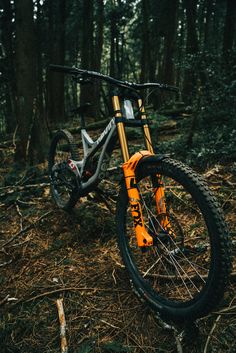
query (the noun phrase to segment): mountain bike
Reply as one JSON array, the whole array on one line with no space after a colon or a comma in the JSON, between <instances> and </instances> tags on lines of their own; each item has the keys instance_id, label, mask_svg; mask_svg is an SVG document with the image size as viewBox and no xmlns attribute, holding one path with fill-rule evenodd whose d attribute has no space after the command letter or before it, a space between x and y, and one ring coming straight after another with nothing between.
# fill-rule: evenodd
<instances>
[{"instance_id":1,"label":"mountain bike","mask_svg":"<svg viewBox=\"0 0 236 353\"><path fill-rule=\"evenodd\" d=\"M51 65L52 70L70 75L80 84L85 84L95 80L102 80L112 85L111 98L114 115L98 138L94 141L86 130L84 113L90 104L78 107L81 121L81 140L78 144L67 130L61 130L56 133L51 142L48 165L52 197L59 208L69 211L74 207L79 198L87 195L96 188L103 178L113 151L118 140L123 160L121 183L116 208L116 217L118 240L121 255L136 294L150 306L160 317L177 322L193 320L206 315L215 308L222 298L227 284L231 268L231 248L229 235L221 212L214 196L201 176L184 164L165 155L154 154L148 119L140 93L142 89L153 88L177 93L176 87L158 83L146 83L140 84L118 80L100 73L65 66ZM130 156L126 127L130 127L142 129L146 149L137 152ZM79 155L79 143L82 144L83 155Z\"/></svg>"}]
</instances>

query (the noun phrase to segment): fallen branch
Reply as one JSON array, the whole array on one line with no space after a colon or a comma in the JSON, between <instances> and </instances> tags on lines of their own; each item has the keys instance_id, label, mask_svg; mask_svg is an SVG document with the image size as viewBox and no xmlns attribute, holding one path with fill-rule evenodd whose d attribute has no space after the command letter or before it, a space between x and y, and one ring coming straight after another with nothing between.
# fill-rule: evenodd
<instances>
[{"instance_id":1,"label":"fallen branch","mask_svg":"<svg viewBox=\"0 0 236 353\"><path fill-rule=\"evenodd\" d=\"M7 302L9 297L10 297L9 293L7 296L0 301L0 306L1 306Z\"/></svg>"},{"instance_id":2,"label":"fallen branch","mask_svg":"<svg viewBox=\"0 0 236 353\"><path fill-rule=\"evenodd\" d=\"M49 184L51 183L39 183L37 184L32 184L20 186L21 185L16 185L14 186L12 185L4 187L1 187L0 190L6 190L6 192L0 194L0 197L4 197L6 195L12 194L12 193L20 191L27 189L36 188L43 188L51 185Z\"/></svg>"},{"instance_id":3,"label":"fallen branch","mask_svg":"<svg viewBox=\"0 0 236 353\"><path fill-rule=\"evenodd\" d=\"M179 334L176 328L173 326L169 324L162 320L159 316L155 316L155 317L158 321L161 327L167 330L172 332L175 338L176 344L176 349L177 353L183 353L183 349L182 347L181 340L182 332Z\"/></svg>"},{"instance_id":4,"label":"fallen branch","mask_svg":"<svg viewBox=\"0 0 236 353\"><path fill-rule=\"evenodd\" d=\"M221 310L219 315L217 317L213 325L207 338L203 353L207 353L208 348L209 344L210 341L213 335L213 333L217 325L217 324L220 320L222 316L222 314L230 310L231 308L231 310L236 307L236 306L231 306L234 300L235 300L235 296L231 301L228 308Z\"/></svg>"},{"instance_id":5,"label":"fallen branch","mask_svg":"<svg viewBox=\"0 0 236 353\"><path fill-rule=\"evenodd\" d=\"M68 348L66 336L66 323L64 311L63 304L63 299L57 299L56 303L58 311L59 321L60 325L60 329L61 347L61 353L66 353L68 352Z\"/></svg>"},{"instance_id":6,"label":"fallen branch","mask_svg":"<svg viewBox=\"0 0 236 353\"><path fill-rule=\"evenodd\" d=\"M0 263L0 267L3 267L11 263L12 263L12 259L3 263Z\"/></svg>"},{"instance_id":7,"label":"fallen branch","mask_svg":"<svg viewBox=\"0 0 236 353\"><path fill-rule=\"evenodd\" d=\"M111 292L109 291L116 292L130 292L130 290L126 290L110 288L103 288L85 287L63 287L65 288L60 288L50 291L45 292L37 295L28 299L21 299L16 303L14 304L19 304L23 302L27 303L46 296L50 296L54 294L66 291L91 291L98 292L96 291Z\"/></svg>"},{"instance_id":8,"label":"fallen branch","mask_svg":"<svg viewBox=\"0 0 236 353\"><path fill-rule=\"evenodd\" d=\"M215 313L219 314L223 314L228 313L234 310L236 310L236 305L232 306L231 306L227 308L223 309L218 312Z\"/></svg>"},{"instance_id":9,"label":"fallen branch","mask_svg":"<svg viewBox=\"0 0 236 353\"><path fill-rule=\"evenodd\" d=\"M2 245L2 248L6 247L8 245L15 239L20 235L26 232L47 216L53 213L54 211L52 210L47 212L41 216L34 222L29 225L18 232L14 235L6 242Z\"/></svg>"},{"instance_id":10,"label":"fallen branch","mask_svg":"<svg viewBox=\"0 0 236 353\"><path fill-rule=\"evenodd\" d=\"M215 329L221 317L221 315L218 315L218 316L214 323L208 336L207 339L204 349L204 352L202 353L207 353L209 343Z\"/></svg>"}]
</instances>

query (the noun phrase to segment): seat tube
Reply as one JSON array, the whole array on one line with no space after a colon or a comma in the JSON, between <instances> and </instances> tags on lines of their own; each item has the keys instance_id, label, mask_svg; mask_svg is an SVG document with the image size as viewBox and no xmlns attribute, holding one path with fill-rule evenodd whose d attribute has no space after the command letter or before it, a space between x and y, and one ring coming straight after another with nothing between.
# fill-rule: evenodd
<instances>
[{"instance_id":1,"label":"seat tube","mask_svg":"<svg viewBox=\"0 0 236 353\"><path fill-rule=\"evenodd\" d=\"M148 124L144 124L143 127L144 137L147 150L153 154L154 153L152 145L151 137L149 128ZM143 99L138 99L138 106L139 110L141 113L141 118L142 120L146 119L146 116L144 106L142 100Z\"/></svg>"},{"instance_id":2,"label":"seat tube","mask_svg":"<svg viewBox=\"0 0 236 353\"><path fill-rule=\"evenodd\" d=\"M120 121L120 123L118 120L117 127L118 133L121 149L124 163L125 161L126 163L129 159L129 153L128 148L126 135L124 125L124 123ZM118 96L117 95L113 95L115 96L112 96L112 102L115 115L115 118L122 118L122 115L120 107L120 101Z\"/></svg>"}]
</instances>

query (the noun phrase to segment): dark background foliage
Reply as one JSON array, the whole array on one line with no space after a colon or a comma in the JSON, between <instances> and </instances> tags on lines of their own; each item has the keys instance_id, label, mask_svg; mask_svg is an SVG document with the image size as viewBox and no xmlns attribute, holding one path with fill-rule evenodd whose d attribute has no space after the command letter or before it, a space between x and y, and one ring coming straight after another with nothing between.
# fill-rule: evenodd
<instances>
[{"instance_id":1,"label":"dark background foliage","mask_svg":"<svg viewBox=\"0 0 236 353\"><path fill-rule=\"evenodd\" d=\"M156 91L149 96L149 103L157 113L168 101L172 101L172 108L181 102L181 107L191 107L192 116L189 120L189 128L184 131L180 139L160 147L170 152L178 153L179 157L192 163L204 166L219 161L235 160L235 144L236 128L234 122L236 81L235 42L236 4L234 0L68 0L27 0L23 1L1 0L0 5L0 133L4 141L14 134L16 143L15 160L19 162L36 163L44 160L48 150L49 132L55 127L71 124L70 110L81 103L92 101L93 105L89 113L96 121L110 114L109 103L109 89L96 82L93 86L79 87L62 75L48 72L49 63L73 66L102 72L118 78L137 81L158 81L179 86L182 93L180 97L162 96Z\"/></svg>"}]
</instances>

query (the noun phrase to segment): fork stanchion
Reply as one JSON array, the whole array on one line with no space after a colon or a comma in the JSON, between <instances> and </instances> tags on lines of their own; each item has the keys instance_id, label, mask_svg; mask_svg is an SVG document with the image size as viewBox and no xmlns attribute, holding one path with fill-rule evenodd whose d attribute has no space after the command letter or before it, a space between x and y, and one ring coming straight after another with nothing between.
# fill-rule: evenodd
<instances>
[{"instance_id":1,"label":"fork stanchion","mask_svg":"<svg viewBox=\"0 0 236 353\"><path fill-rule=\"evenodd\" d=\"M145 142L147 150L153 154L154 153L153 148L151 141L150 129L149 128L148 124L144 124L143 127ZM138 107L141 114L141 120L147 119L146 116L144 106L142 100L143 99L138 99Z\"/></svg>"},{"instance_id":2,"label":"fork stanchion","mask_svg":"<svg viewBox=\"0 0 236 353\"><path fill-rule=\"evenodd\" d=\"M124 127L124 123L122 122L118 122L117 124L117 128L120 144L123 158L124 162L127 162L129 159L129 154L127 140ZM117 96L112 96L112 100L114 112L115 114L115 118L121 118L122 116L120 108L120 104L119 97Z\"/></svg>"}]
</instances>

